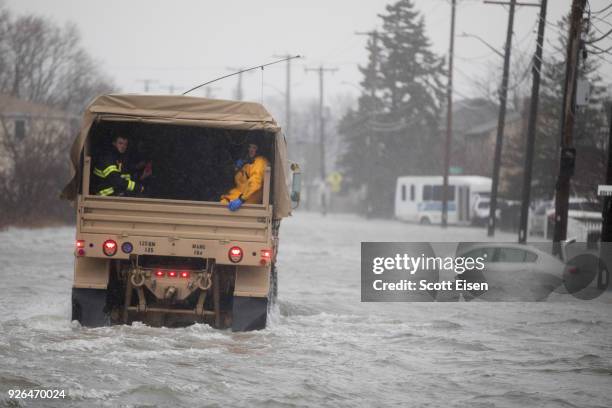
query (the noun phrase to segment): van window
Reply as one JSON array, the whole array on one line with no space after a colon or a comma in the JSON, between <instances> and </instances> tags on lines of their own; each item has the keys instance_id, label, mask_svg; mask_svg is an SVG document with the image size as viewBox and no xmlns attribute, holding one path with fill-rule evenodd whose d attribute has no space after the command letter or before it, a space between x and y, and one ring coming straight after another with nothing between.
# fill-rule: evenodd
<instances>
[{"instance_id":1,"label":"van window","mask_svg":"<svg viewBox=\"0 0 612 408\"><path fill-rule=\"evenodd\" d=\"M423 187L422 196L422 200L425 201L429 201L433 199L432 192L432 186L430 185L424 185Z\"/></svg>"},{"instance_id":2,"label":"van window","mask_svg":"<svg viewBox=\"0 0 612 408\"><path fill-rule=\"evenodd\" d=\"M415 201L415 187L416 186L412 185L410 187L410 199L411 201Z\"/></svg>"},{"instance_id":3,"label":"van window","mask_svg":"<svg viewBox=\"0 0 612 408\"><path fill-rule=\"evenodd\" d=\"M406 185L402 185L401 190L401 199L402 201L406 201Z\"/></svg>"},{"instance_id":4,"label":"van window","mask_svg":"<svg viewBox=\"0 0 612 408\"><path fill-rule=\"evenodd\" d=\"M443 197L443 185L435 185L437 186L433 186L433 200L436 201L442 201ZM455 199L455 186L451 185L448 185L447 196L447 200L450 201L454 201Z\"/></svg>"}]
</instances>

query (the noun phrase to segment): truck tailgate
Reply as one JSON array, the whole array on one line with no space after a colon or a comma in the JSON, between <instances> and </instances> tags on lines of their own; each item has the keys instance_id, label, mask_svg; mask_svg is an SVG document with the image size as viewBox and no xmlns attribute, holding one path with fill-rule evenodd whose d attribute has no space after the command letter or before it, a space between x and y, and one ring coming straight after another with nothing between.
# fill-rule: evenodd
<instances>
[{"instance_id":1,"label":"truck tailgate","mask_svg":"<svg viewBox=\"0 0 612 408\"><path fill-rule=\"evenodd\" d=\"M221 203L137 198L85 196L79 202L79 228L82 233L116 234L220 240L256 242L267 242L270 235L269 227L272 210L271 206L257 205L246 205L238 211L232 213Z\"/></svg>"}]
</instances>

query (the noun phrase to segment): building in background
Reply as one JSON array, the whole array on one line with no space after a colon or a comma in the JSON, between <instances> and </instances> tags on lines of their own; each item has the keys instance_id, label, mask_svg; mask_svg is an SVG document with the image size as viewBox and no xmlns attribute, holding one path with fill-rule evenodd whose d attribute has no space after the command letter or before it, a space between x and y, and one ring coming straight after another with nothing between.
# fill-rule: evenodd
<instances>
[{"instance_id":1,"label":"building in background","mask_svg":"<svg viewBox=\"0 0 612 408\"><path fill-rule=\"evenodd\" d=\"M32 102L6 95L0 94L0 174L10 172L15 162L17 150L26 146L28 137L45 138L61 138L74 135L78 128L78 117L46 105Z\"/></svg>"}]
</instances>

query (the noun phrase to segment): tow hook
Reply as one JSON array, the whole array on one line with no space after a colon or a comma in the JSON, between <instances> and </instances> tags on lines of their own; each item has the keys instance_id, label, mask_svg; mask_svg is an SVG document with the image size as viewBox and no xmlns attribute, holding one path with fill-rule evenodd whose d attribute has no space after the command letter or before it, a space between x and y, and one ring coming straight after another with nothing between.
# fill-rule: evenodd
<instances>
[{"instance_id":1,"label":"tow hook","mask_svg":"<svg viewBox=\"0 0 612 408\"><path fill-rule=\"evenodd\" d=\"M204 291L209 290L212 285L211 272L206 272L208 273L203 273L200 277L198 281L198 288Z\"/></svg>"},{"instance_id":2,"label":"tow hook","mask_svg":"<svg viewBox=\"0 0 612 408\"><path fill-rule=\"evenodd\" d=\"M177 290L174 286L170 286L165 290L164 299L169 301L173 299L177 292Z\"/></svg>"},{"instance_id":3,"label":"tow hook","mask_svg":"<svg viewBox=\"0 0 612 408\"><path fill-rule=\"evenodd\" d=\"M136 272L132 274L130 279L133 286L137 288L143 286L145 282L145 277L143 273L139 272Z\"/></svg>"}]
</instances>

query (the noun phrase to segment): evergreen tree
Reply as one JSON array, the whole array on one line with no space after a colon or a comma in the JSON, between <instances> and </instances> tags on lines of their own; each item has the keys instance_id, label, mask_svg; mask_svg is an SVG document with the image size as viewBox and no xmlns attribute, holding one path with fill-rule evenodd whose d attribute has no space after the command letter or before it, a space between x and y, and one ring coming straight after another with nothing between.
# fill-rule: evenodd
<instances>
[{"instance_id":1,"label":"evergreen tree","mask_svg":"<svg viewBox=\"0 0 612 408\"><path fill-rule=\"evenodd\" d=\"M386 7L386 13L381 15L384 30L368 42L369 60L365 67L360 68L364 78L362 82L363 91L356 111L348 112L341 122L339 130L346 140L347 152L339 161L353 186L366 185L366 206L373 215L392 215L395 186L398 176L412 174L440 174L441 140L438 128L440 112L445 91L443 60L432 52L429 40L425 34L425 22L410 0L400 0Z\"/></svg>"}]
</instances>

